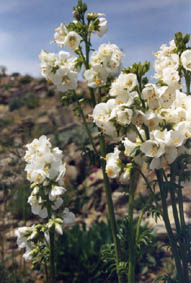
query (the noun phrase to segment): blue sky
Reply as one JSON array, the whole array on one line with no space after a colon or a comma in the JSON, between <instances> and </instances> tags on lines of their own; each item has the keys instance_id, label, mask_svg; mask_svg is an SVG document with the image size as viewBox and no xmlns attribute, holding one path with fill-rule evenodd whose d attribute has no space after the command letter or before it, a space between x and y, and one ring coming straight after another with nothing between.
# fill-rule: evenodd
<instances>
[{"instance_id":1,"label":"blue sky","mask_svg":"<svg viewBox=\"0 0 191 283\"><path fill-rule=\"evenodd\" d=\"M93 45L96 49L101 43L108 42L115 43L123 50L126 55L124 59L124 65L128 66L135 62L148 60L152 63L154 59L153 52L157 51L161 44L169 42L173 37L175 32L180 31L184 33L191 33L191 0L86 0L88 6L88 10L92 12L102 12L106 14L108 20L109 30L107 34L100 38L93 36ZM40 68L38 55L42 49L56 52L60 49L54 44L49 44L53 38L54 30L62 22L68 22L72 20L72 9L78 0L0 0L0 65L4 65L8 68L8 73L19 72L23 74L27 73L36 76L40 76Z\"/></svg>"}]
</instances>

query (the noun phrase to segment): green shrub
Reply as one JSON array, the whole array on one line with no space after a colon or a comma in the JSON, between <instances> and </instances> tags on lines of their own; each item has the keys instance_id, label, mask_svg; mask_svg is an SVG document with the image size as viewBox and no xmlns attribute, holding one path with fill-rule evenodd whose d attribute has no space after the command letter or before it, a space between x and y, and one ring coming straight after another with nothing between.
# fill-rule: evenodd
<instances>
[{"instance_id":1,"label":"green shrub","mask_svg":"<svg viewBox=\"0 0 191 283\"><path fill-rule=\"evenodd\" d=\"M20 75L20 73L18 72L14 72L10 75L13 77L19 77Z\"/></svg>"},{"instance_id":2,"label":"green shrub","mask_svg":"<svg viewBox=\"0 0 191 283\"><path fill-rule=\"evenodd\" d=\"M39 98L36 94L31 92L29 92L25 93L22 97L22 104L26 106L28 107L26 108L33 109L39 106Z\"/></svg>"},{"instance_id":3,"label":"green shrub","mask_svg":"<svg viewBox=\"0 0 191 283\"><path fill-rule=\"evenodd\" d=\"M63 236L59 238L57 249L58 255L57 262L57 266L58 276L57 280L62 280L67 283L88 282L86 283L94 282L98 283L105 282L111 282L107 280L108 275L104 267L103 262L100 257L100 252L102 245L107 243L111 243L110 233L110 229L108 225L102 222L98 223L95 222L88 231L85 225L81 228L80 225L76 225L69 230L64 232Z\"/></svg>"},{"instance_id":4,"label":"green shrub","mask_svg":"<svg viewBox=\"0 0 191 283\"><path fill-rule=\"evenodd\" d=\"M47 93L48 98L49 97L53 97L55 94L55 90L53 89L49 89Z\"/></svg>"},{"instance_id":5,"label":"green shrub","mask_svg":"<svg viewBox=\"0 0 191 283\"><path fill-rule=\"evenodd\" d=\"M23 105L22 101L20 97L14 97L11 101L9 105L9 111L11 111L11 112L17 109L18 109L23 106Z\"/></svg>"},{"instance_id":6,"label":"green shrub","mask_svg":"<svg viewBox=\"0 0 191 283\"><path fill-rule=\"evenodd\" d=\"M8 83L3 85L4 90L8 90L12 88L13 86L13 84L12 83Z\"/></svg>"},{"instance_id":7,"label":"green shrub","mask_svg":"<svg viewBox=\"0 0 191 283\"><path fill-rule=\"evenodd\" d=\"M33 79L30 75L26 75L24 76L19 80L20 84L25 84L23 85L28 84L33 80L31 79Z\"/></svg>"},{"instance_id":8,"label":"green shrub","mask_svg":"<svg viewBox=\"0 0 191 283\"><path fill-rule=\"evenodd\" d=\"M135 269L136 278L136 282L140 282L141 275L146 274L150 269L154 273L162 264L160 259L161 257L161 251L159 251L157 238L153 230L146 225L140 226L140 232L139 239L137 244L136 261L135 259L136 264ZM121 255L122 261L120 264L120 271L124 278L124 280L127 280L128 268L128 254L129 244L128 221L128 217L125 217L121 222L119 231L118 236L121 248ZM115 260L114 249L114 245L111 243L102 246L101 257L106 265L108 273L110 274L110 278L113 278L113 276L116 276ZM134 222L134 229L135 229L137 221L136 219Z\"/></svg>"},{"instance_id":9,"label":"green shrub","mask_svg":"<svg viewBox=\"0 0 191 283\"><path fill-rule=\"evenodd\" d=\"M5 118L7 119L0 119L0 129L2 129L7 127L14 121L10 118Z\"/></svg>"}]
</instances>

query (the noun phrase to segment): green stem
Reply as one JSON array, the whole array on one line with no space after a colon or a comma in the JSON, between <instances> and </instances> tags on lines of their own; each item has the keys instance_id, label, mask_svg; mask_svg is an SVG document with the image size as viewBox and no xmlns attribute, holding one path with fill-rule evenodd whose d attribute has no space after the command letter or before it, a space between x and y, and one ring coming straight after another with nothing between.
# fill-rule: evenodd
<instances>
[{"instance_id":1,"label":"green stem","mask_svg":"<svg viewBox=\"0 0 191 283\"><path fill-rule=\"evenodd\" d=\"M186 89L187 95L190 95L191 94L190 90L191 76L190 72L184 71L185 80L186 84Z\"/></svg>"},{"instance_id":2,"label":"green stem","mask_svg":"<svg viewBox=\"0 0 191 283\"><path fill-rule=\"evenodd\" d=\"M108 211L110 224L111 226L113 240L115 252L116 264L117 275L118 279L118 283L122 283L122 281L121 276L119 271L120 255L120 250L119 241L117 237L117 226L114 211L113 203L112 198L112 194L109 180L105 170L106 164L105 160L106 152L105 141L104 136L100 133L99 139L100 151L101 155L101 159L100 159L103 176L105 192L106 192L106 196ZM90 43L90 38L91 34L90 33L86 35L85 43L86 57L86 63L84 64L86 69L89 69L89 63ZM89 87L90 97L91 97L92 107L95 107L96 103L96 101L94 93L94 89L90 88ZM84 124L85 125L86 123L85 116L84 118L82 117ZM92 139L90 135L88 134L89 137L92 144ZM95 152L96 154L97 152L95 146L93 147ZM89 128L85 126L85 127L87 131L88 129Z\"/></svg>"},{"instance_id":3,"label":"green stem","mask_svg":"<svg viewBox=\"0 0 191 283\"><path fill-rule=\"evenodd\" d=\"M90 94L92 103L92 106L95 107L96 103L96 101L93 88L91 88L89 87Z\"/></svg>"},{"instance_id":4,"label":"green stem","mask_svg":"<svg viewBox=\"0 0 191 283\"><path fill-rule=\"evenodd\" d=\"M129 193L128 212L128 221L129 241L129 250L128 277L128 282L130 283L134 283L135 281L135 261L136 257L135 250L136 252L135 245L135 233L133 221L133 217L134 201L135 184L137 177L133 168L131 173L130 180L130 189Z\"/></svg>"},{"instance_id":5,"label":"green stem","mask_svg":"<svg viewBox=\"0 0 191 283\"><path fill-rule=\"evenodd\" d=\"M181 230L184 231L185 226L185 222L183 206L183 201L182 190L180 181L180 177L179 179L178 184L178 200L179 210L180 218ZM185 278L185 282L189 282L188 268L187 257L187 250L185 244L186 246L186 242L184 239L183 242L181 240L180 244L181 248L181 252L183 264L184 274Z\"/></svg>"},{"instance_id":6,"label":"green stem","mask_svg":"<svg viewBox=\"0 0 191 283\"><path fill-rule=\"evenodd\" d=\"M176 204L176 200L175 189L173 185L175 182L175 176L173 172L174 171L172 165L170 168L171 171L170 178L171 187L170 188L171 203L173 211L173 215L175 222L176 230L179 236L180 232L180 223L177 209ZM163 171L164 173L164 170Z\"/></svg>"},{"instance_id":7,"label":"green stem","mask_svg":"<svg viewBox=\"0 0 191 283\"><path fill-rule=\"evenodd\" d=\"M89 138L89 140L96 154L98 155L98 153L92 137L90 130L86 121L85 115L82 108L77 96L75 92L74 92L76 99L77 104L80 112L81 117L83 121L83 123Z\"/></svg>"},{"instance_id":8,"label":"green stem","mask_svg":"<svg viewBox=\"0 0 191 283\"><path fill-rule=\"evenodd\" d=\"M101 166L103 175L105 191L106 195L107 204L109 216L110 225L111 225L112 234L114 245L115 251L116 265L118 280L119 283L123 282L122 281L121 276L119 272L120 254L120 249L119 242L117 236L117 228L115 216L114 212L114 208L112 198L112 194L109 180L105 170L106 166L105 158L106 154L105 141L104 137L101 133L99 137L99 138L101 157Z\"/></svg>"},{"instance_id":9,"label":"green stem","mask_svg":"<svg viewBox=\"0 0 191 283\"><path fill-rule=\"evenodd\" d=\"M177 271L177 275L179 280L179 282L185 282L181 280L184 278L183 275L181 263L177 247L172 230L169 219L165 192L164 193L163 178L163 172L160 170L155 170L155 173L157 177L160 191L162 203L163 214L163 218L168 235L170 242L172 250L175 260L176 267Z\"/></svg>"},{"instance_id":10,"label":"green stem","mask_svg":"<svg viewBox=\"0 0 191 283\"><path fill-rule=\"evenodd\" d=\"M135 124L134 127L133 127L139 137L142 142L144 142L144 140L141 135L139 131L136 126Z\"/></svg>"},{"instance_id":11,"label":"green stem","mask_svg":"<svg viewBox=\"0 0 191 283\"><path fill-rule=\"evenodd\" d=\"M149 190L153 198L157 208L159 211L161 216L163 216L163 214L161 210L157 200L156 197L155 193L154 193L150 184L147 178L141 170L137 167L136 168L140 174L143 178L147 186L147 187Z\"/></svg>"},{"instance_id":12,"label":"green stem","mask_svg":"<svg viewBox=\"0 0 191 283\"><path fill-rule=\"evenodd\" d=\"M44 265L45 269L45 275L46 283L48 283L49 282L48 277L48 272L47 265L46 261Z\"/></svg>"},{"instance_id":13,"label":"green stem","mask_svg":"<svg viewBox=\"0 0 191 283\"><path fill-rule=\"evenodd\" d=\"M51 279L51 283L56 283L56 279L55 262L55 254L54 239L55 229L52 227L49 232L50 242L50 271ZM51 204L47 195L47 207L48 215L48 219L51 219L52 213L51 208Z\"/></svg>"},{"instance_id":14,"label":"green stem","mask_svg":"<svg viewBox=\"0 0 191 283\"><path fill-rule=\"evenodd\" d=\"M183 198L181 184L180 178L179 177L178 188L178 197L179 211L180 217L181 227L183 228L185 225L184 211L183 204Z\"/></svg>"}]
</instances>

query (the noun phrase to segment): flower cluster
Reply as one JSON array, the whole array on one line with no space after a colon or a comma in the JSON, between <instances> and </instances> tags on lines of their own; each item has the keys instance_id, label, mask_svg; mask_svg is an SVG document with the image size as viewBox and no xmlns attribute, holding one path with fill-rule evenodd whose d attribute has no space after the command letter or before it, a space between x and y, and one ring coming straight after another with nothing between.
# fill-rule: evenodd
<instances>
[{"instance_id":1,"label":"flower cluster","mask_svg":"<svg viewBox=\"0 0 191 283\"><path fill-rule=\"evenodd\" d=\"M117 123L123 126L129 125L133 119L133 110L130 108L133 104L134 100L138 95L137 91L133 91L133 89L136 85L136 75L130 73L128 74L121 73L117 79L112 83L109 95L116 98L110 98L107 102L103 102L96 105L93 111L93 119L97 126L101 128L105 134L112 136L117 136L117 131L115 125Z\"/></svg>"},{"instance_id":2,"label":"flower cluster","mask_svg":"<svg viewBox=\"0 0 191 283\"><path fill-rule=\"evenodd\" d=\"M68 52L62 51L61 50L58 54L52 53L42 50L39 56L41 63L41 72L44 77L55 84L58 90L63 92L76 89L77 85L77 84L78 71L75 65L76 58Z\"/></svg>"},{"instance_id":3,"label":"flower cluster","mask_svg":"<svg viewBox=\"0 0 191 283\"><path fill-rule=\"evenodd\" d=\"M155 76L161 85L142 82L142 89L140 89L140 76L138 81L136 75L141 72L127 72L123 71L118 77L113 80L109 92L109 99L96 105L93 111L93 120L98 127L106 134L113 137L116 137L122 134L121 141L119 142L121 150L115 147L114 152L106 155L106 172L110 178L118 178L122 182L127 181L132 165L132 158L134 163L138 165L145 160L148 162L151 170L158 169L167 167L175 161L177 157L183 154L191 154L189 143L191 136L191 97L186 95L181 88L181 82L179 73L182 66L189 72L190 56L190 50L184 50L181 54L177 54L175 42L171 41L170 46L162 45L159 52L155 53L156 58L154 66L156 72ZM128 161L126 162L122 156L128 156ZM133 67L129 69L133 70Z\"/></svg>"},{"instance_id":4,"label":"flower cluster","mask_svg":"<svg viewBox=\"0 0 191 283\"><path fill-rule=\"evenodd\" d=\"M79 55L78 58L65 51L61 51L57 54L42 50L39 56L41 64L41 73L47 80L52 82L56 86L59 91L64 92L71 90L75 90L77 87L77 83L78 75L81 65L77 63L82 61L81 52L81 47L80 43L84 41L84 32L80 20L78 16L78 11L74 10L74 16L75 20L68 25L61 23L56 29L54 34L54 38L53 42L57 43L60 48L65 48L65 47ZM101 79L97 78L96 81L98 85L102 83L102 79L105 82L107 78L106 70L109 70L109 74L117 71L119 64L119 60L118 58L122 52L114 45L109 44L104 47L100 48L99 56L102 57L102 61L104 62L105 68L99 68L99 63L98 61L95 67L94 72L87 75L89 77L95 76ZM104 14L98 13L88 13L87 16L88 24L87 26L89 35L92 33L96 33L99 37L103 36L108 29L107 21ZM102 53L106 53L105 54L103 59ZM97 76L95 72L99 74ZM101 81L98 83L99 79ZM92 79L90 78L90 82Z\"/></svg>"},{"instance_id":5,"label":"flower cluster","mask_svg":"<svg viewBox=\"0 0 191 283\"><path fill-rule=\"evenodd\" d=\"M97 51L94 51L90 59L90 66L92 67L84 72L84 77L87 82L88 82L88 86L94 88L100 87L106 84L107 78L118 74L121 66L121 59L124 54L121 51L115 44L111 44L107 43L109 44L101 44Z\"/></svg>"},{"instance_id":6,"label":"flower cluster","mask_svg":"<svg viewBox=\"0 0 191 283\"><path fill-rule=\"evenodd\" d=\"M54 148L46 136L42 136L38 139L34 139L31 143L26 145L27 149L24 159L27 163L25 170L27 173L27 178L31 183L32 192L28 199L28 203L31 205L32 213L43 218L48 218L48 223L43 226L38 230L39 226L25 227L20 228L15 232L18 238L17 243L20 248L27 248L24 257L26 260L30 260L32 256L35 246L35 242L40 233L42 239L42 232L45 238L47 237L49 231L53 226L59 234L62 234L65 227L74 224L75 215L66 208L64 209L63 213L56 214L56 210L62 206L63 202L63 196L66 190L63 186L64 184L64 178L66 167L62 160L62 151L56 147Z\"/></svg>"}]
</instances>

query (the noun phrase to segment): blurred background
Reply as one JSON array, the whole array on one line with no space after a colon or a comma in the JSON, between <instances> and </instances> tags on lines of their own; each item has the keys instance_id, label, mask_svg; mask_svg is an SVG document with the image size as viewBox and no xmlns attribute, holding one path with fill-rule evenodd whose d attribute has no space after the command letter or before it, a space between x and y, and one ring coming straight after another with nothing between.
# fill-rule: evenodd
<instances>
[{"instance_id":1,"label":"blurred background","mask_svg":"<svg viewBox=\"0 0 191 283\"><path fill-rule=\"evenodd\" d=\"M109 42L117 44L125 53L124 65L126 66L138 61L150 60L153 63L154 57L152 53L158 50L161 44L166 43L173 39L174 33L180 31L183 33L187 33L191 32L191 1L189 0L124 0L98 0L94 1L90 0L86 0L90 11L105 13L108 19L109 29L108 33L101 39L94 35L93 42L96 49L102 42ZM0 64L7 67L8 73L19 72L23 75L27 73L36 77L40 76L40 70L38 56L42 48L53 52L57 50L56 44L49 44L53 38L54 30L62 22L68 22L72 20L72 7L78 2L75 0L33 0L28 1L24 0L0 0Z\"/></svg>"}]
</instances>

